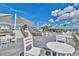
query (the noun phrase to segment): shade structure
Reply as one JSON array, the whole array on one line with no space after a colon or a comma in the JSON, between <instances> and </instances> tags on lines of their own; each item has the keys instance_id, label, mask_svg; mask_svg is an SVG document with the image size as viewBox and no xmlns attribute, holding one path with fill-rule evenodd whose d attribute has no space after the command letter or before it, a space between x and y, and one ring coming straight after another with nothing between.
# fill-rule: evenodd
<instances>
[{"instance_id":1,"label":"shade structure","mask_svg":"<svg viewBox=\"0 0 79 59\"><path fill-rule=\"evenodd\" d=\"M33 23L32 22L20 16L16 16L16 24L23 24L21 25L26 24L28 25ZM13 25L15 22L12 22Z\"/></svg>"},{"instance_id":2,"label":"shade structure","mask_svg":"<svg viewBox=\"0 0 79 59\"><path fill-rule=\"evenodd\" d=\"M17 20L16 19L16 24L22 24L22 21L21 20ZM10 23L13 24L15 23L15 22Z\"/></svg>"},{"instance_id":3,"label":"shade structure","mask_svg":"<svg viewBox=\"0 0 79 59\"><path fill-rule=\"evenodd\" d=\"M4 16L6 17L1 17L0 20L0 22L5 22L10 23L10 20L11 16Z\"/></svg>"},{"instance_id":4,"label":"shade structure","mask_svg":"<svg viewBox=\"0 0 79 59\"><path fill-rule=\"evenodd\" d=\"M26 25L32 24L32 22L28 20L27 19L20 16L17 16L17 19L20 19L22 24L28 24Z\"/></svg>"},{"instance_id":5,"label":"shade structure","mask_svg":"<svg viewBox=\"0 0 79 59\"><path fill-rule=\"evenodd\" d=\"M0 13L0 16L6 16L11 15L11 14Z\"/></svg>"}]
</instances>

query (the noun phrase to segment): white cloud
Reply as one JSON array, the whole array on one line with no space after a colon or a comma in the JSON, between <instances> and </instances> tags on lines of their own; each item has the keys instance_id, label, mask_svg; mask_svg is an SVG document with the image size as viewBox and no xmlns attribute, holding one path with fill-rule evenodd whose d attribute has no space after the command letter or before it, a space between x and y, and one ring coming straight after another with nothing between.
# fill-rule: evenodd
<instances>
[{"instance_id":1,"label":"white cloud","mask_svg":"<svg viewBox=\"0 0 79 59\"><path fill-rule=\"evenodd\" d=\"M58 18L63 19L70 19L75 18L79 18L79 10L75 10L69 13L66 13L58 17Z\"/></svg>"},{"instance_id":2,"label":"white cloud","mask_svg":"<svg viewBox=\"0 0 79 59\"><path fill-rule=\"evenodd\" d=\"M48 26L51 26L51 24L48 24Z\"/></svg>"},{"instance_id":3,"label":"white cloud","mask_svg":"<svg viewBox=\"0 0 79 59\"><path fill-rule=\"evenodd\" d=\"M75 10L74 13L74 18L79 18L79 10Z\"/></svg>"},{"instance_id":4,"label":"white cloud","mask_svg":"<svg viewBox=\"0 0 79 59\"><path fill-rule=\"evenodd\" d=\"M67 22L67 24L70 24L72 22Z\"/></svg>"},{"instance_id":5,"label":"white cloud","mask_svg":"<svg viewBox=\"0 0 79 59\"><path fill-rule=\"evenodd\" d=\"M79 6L79 3L74 3L74 6L77 7Z\"/></svg>"},{"instance_id":6,"label":"white cloud","mask_svg":"<svg viewBox=\"0 0 79 59\"><path fill-rule=\"evenodd\" d=\"M61 11L57 13L57 16L61 16L61 15L65 14L65 12L61 10Z\"/></svg>"},{"instance_id":7,"label":"white cloud","mask_svg":"<svg viewBox=\"0 0 79 59\"><path fill-rule=\"evenodd\" d=\"M76 23L74 24L78 26L79 29L79 24L79 23Z\"/></svg>"},{"instance_id":8,"label":"white cloud","mask_svg":"<svg viewBox=\"0 0 79 59\"><path fill-rule=\"evenodd\" d=\"M54 20L52 19L47 20L52 23L54 23Z\"/></svg>"},{"instance_id":9,"label":"white cloud","mask_svg":"<svg viewBox=\"0 0 79 59\"><path fill-rule=\"evenodd\" d=\"M60 26L63 26L65 24L60 24Z\"/></svg>"},{"instance_id":10,"label":"white cloud","mask_svg":"<svg viewBox=\"0 0 79 59\"><path fill-rule=\"evenodd\" d=\"M79 19L73 18L75 19L72 19L73 24L74 23L79 22Z\"/></svg>"},{"instance_id":11,"label":"white cloud","mask_svg":"<svg viewBox=\"0 0 79 59\"><path fill-rule=\"evenodd\" d=\"M56 19L55 21L60 21L60 19Z\"/></svg>"},{"instance_id":12,"label":"white cloud","mask_svg":"<svg viewBox=\"0 0 79 59\"><path fill-rule=\"evenodd\" d=\"M69 13L66 13L58 17L60 19L69 19L70 15Z\"/></svg>"},{"instance_id":13,"label":"white cloud","mask_svg":"<svg viewBox=\"0 0 79 59\"><path fill-rule=\"evenodd\" d=\"M56 10L51 12L51 15L55 16L59 16L58 15L57 13L61 11L61 9L56 9Z\"/></svg>"},{"instance_id":14,"label":"white cloud","mask_svg":"<svg viewBox=\"0 0 79 59\"><path fill-rule=\"evenodd\" d=\"M74 18L75 14L74 12L71 12L70 15L71 18Z\"/></svg>"},{"instance_id":15,"label":"white cloud","mask_svg":"<svg viewBox=\"0 0 79 59\"><path fill-rule=\"evenodd\" d=\"M74 6L69 6L65 8L62 10L65 12L71 12L75 10Z\"/></svg>"},{"instance_id":16,"label":"white cloud","mask_svg":"<svg viewBox=\"0 0 79 59\"><path fill-rule=\"evenodd\" d=\"M51 12L51 15L56 16L60 16L66 13L67 12L71 12L75 10L74 6L69 6L67 7L62 10L60 9L56 9L56 10Z\"/></svg>"},{"instance_id":17,"label":"white cloud","mask_svg":"<svg viewBox=\"0 0 79 59\"><path fill-rule=\"evenodd\" d=\"M56 10L51 12L51 15L55 16L59 16L64 14L65 12L63 10L59 9Z\"/></svg>"},{"instance_id":18,"label":"white cloud","mask_svg":"<svg viewBox=\"0 0 79 59\"><path fill-rule=\"evenodd\" d=\"M75 10L77 9L73 6L69 6L63 9L64 10L58 9L57 9L54 11L52 11L51 15L59 17L55 20L55 21L60 21L58 20L60 19L71 19L69 20L74 19L76 19L74 18L79 19L79 10ZM50 19L49 22L54 22L54 21L54 20ZM76 5L78 4L73 4Z\"/></svg>"},{"instance_id":19,"label":"white cloud","mask_svg":"<svg viewBox=\"0 0 79 59\"><path fill-rule=\"evenodd\" d=\"M70 17L75 18L79 18L79 10L76 10L70 13Z\"/></svg>"}]
</instances>

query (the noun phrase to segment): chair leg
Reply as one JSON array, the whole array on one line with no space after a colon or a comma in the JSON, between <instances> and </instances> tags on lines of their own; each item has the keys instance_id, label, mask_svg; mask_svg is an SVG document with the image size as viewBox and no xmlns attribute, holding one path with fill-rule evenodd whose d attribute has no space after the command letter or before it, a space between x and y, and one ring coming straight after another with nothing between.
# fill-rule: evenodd
<instances>
[{"instance_id":1,"label":"chair leg","mask_svg":"<svg viewBox=\"0 0 79 59\"><path fill-rule=\"evenodd\" d=\"M14 40L12 43L11 41L11 46L15 47L16 46L16 42Z\"/></svg>"},{"instance_id":2,"label":"chair leg","mask_svg":"<svg viewBox=\"0 0 79 59\"><path fill-rule=\"evenodd\" d=\"M9 47L11 46L11 42L7 42L6 46L7 44L7 47Z\"/></svg>"},{"instance_id":3,"label":"chair leg","mask_svg":"<svg viewBox=\"0 0 79 59\"><path fill-rule=\"evenodd\" d=\"M1 49L2 47L2 42L1 44Z\"/></svg>"},{"instance_id":4,"label":"chair leg","mask_svg":"<svg viewBox=\"0 0 79 59\"><path fill-rule=\"evenodd\" d=\"M6 48L6 43L2 43L1 46L1 48L5 48L4 47Z\"/></svg>"}]
</instances>

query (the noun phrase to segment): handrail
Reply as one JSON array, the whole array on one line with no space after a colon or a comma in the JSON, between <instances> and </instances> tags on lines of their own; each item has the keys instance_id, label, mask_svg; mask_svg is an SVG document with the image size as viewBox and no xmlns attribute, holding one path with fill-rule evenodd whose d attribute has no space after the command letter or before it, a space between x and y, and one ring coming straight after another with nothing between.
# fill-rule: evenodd
<instances>
[{"instance_id":1,"label":"handrail","mask_svg":"<svg viewBox=\"0 0 79 59\"><path fill-rule=\"evenodd\" d=\"M75 42L76 45L75 46L76 49L79 50L79 36L75 33L73 33L73 37L74 36L76 41Z\"/></svg>"},{"instance_id":2,"label":"handrail","mask_svg":"<svg viewBox=\"0 0 79 59\"><path fill-rule=\"evenodd\" d=\"M74 33L74 37L75 37L78 42L79 40L79 35L78 35Z\"/></svg>"}]
</instances>

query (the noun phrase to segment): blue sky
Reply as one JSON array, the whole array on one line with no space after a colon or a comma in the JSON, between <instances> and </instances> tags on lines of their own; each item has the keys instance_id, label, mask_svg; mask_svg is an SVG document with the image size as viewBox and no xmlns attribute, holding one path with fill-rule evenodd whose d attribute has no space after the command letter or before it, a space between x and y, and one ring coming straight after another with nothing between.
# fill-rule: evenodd
<instances>
[{"instance_id":1,"label":"blue sky","mask_svg":"<svg viewBox=\"0 0 79 59\"><path fill-rule=\"evenodd\" d=\"M34 23L31 25L36 26L37 26L38 23L43 24L50 23L47 21L51 18L55 20L57 17L51 16L51 13L53 10L60 9L60 8L63 9L68 6L70 5L71 6L75 4L71 3L67 4L69 3L11 3L9 4L0 4L0 12L8 13L12 13L13 12L9 9L11 8L16 10L16 14L24 17L32 21ZM78 6L75 8L79 8ZM58 22L58 23L62 23L60 22L62 21Z\"/></svg>"}]
</instances>

